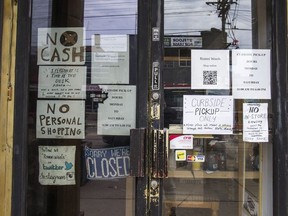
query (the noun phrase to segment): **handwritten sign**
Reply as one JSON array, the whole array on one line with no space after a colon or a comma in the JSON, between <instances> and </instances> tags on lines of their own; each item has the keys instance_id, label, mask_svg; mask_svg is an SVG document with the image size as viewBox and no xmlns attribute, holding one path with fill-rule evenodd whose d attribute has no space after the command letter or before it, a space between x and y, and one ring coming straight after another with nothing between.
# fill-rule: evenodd
<instances>
[{"instance_id":1,"label":"handwritten sign","mask_svg":"<svg viewBox=\"0 0 288 216\"><path fill-rule=\"evenodd\" d=\"M130 129L135 128L136 120L136 86L111 85L100 85L101 91L108 93L108 97L103 103L99 104L97 115L97 135L130 135Z\"/></svg>"},{"instance_id":2,"label":"handwritten sign","mask_svg":"<svg viewBox=\"0 0 288 216\"><path fill-rule=\"evenodd\" d=\"M86 102L82 101L45 100L37 100L37 122L36 124L37 128L37 132L36 137L39 138L71 139L83 139L85 136L85 119L84 115L85 107L85 103Z\"/></svg>"},{"instance_id":3,"label":"handwritten sign","mask_svg":"<svg viewBox=\"0 0 288 216\"><path fill-rule=\"evenodd\" d=\"M92 35L92 59L91 80L91 84L129 84L129 39L128 35Z\"/></svg>"},{"instance_id":4,"label":"handwritten sign","mask_svg":"<svg viewBox=\"0 0 288 216\"><path fill-rule=\"evenodd\" d=\"M217 50L217 52L214 50L191 50L191 89L229 89L230 87L229 59L229 50Z\"/></svg>"},{"instance_id":5,"label":"handwritten sign","mask_svg":"<svg viewBox=\"0 0 288 216\"><path fill-rule=\"evenodd\" d=\"M38 98L54 98L77 99L86 99L86 92L85 88L86 84L86 67L82 66L39 66L38 92Z\"/></svg>"},{"instance_id":6,"label":"handwritten sign","mask_svg":"<svg viewBox=\"0 0 288 216\"><path fill-rule=\"evenodd\" d=\"M39 183L42 185L75 185L75 152L76 146L38 146L39 154Z\"/></svg>"},{"instance_id":7,"label":"handwritten sign","mask_svg":"<svg viewBox=\"0 0 288 216\"><path fill-rule=\"evenodd\" d=\"M84 28L72 28L38 28L38 50L37 61L38 65L84 65L85 61L85 56L86 54L84 40L84 32L85 32Z\"/></svg>"},{"instance_id":8,"label":"handwritten sign","mask_svg":"<svg viewBox=\"0 0 288 216\"><path fill-rule=\"evenodd\" d=\"M247 142L268 142L268 104L266 103L243 103L243 140Z\"/></svg>"},{"instance_id":9,"label":"handwritten sign","mask_svg":"<svg viewBox=\"0 0 288 216\"><path fill-rule=\"evenodd\" d=\"M130 175L130 150L128 146L126 147L109 148L101 149L92 149L85 146L85 157L87 173L87 178L91 180L98 180L118 178L124 178Z\"/></svg>"},{"instance_id":10,"label":"handwritten sign","mask_svg":"<svg viewBox=\"0 0 288 216\"><path fill-rule=\"evenodd\" d=\"M270 50L264 50L260 49L254 50L250 49L240 50L242 49L232 50L232 71L233 97L236 99L271 99L270 76Z\"/></svg>"},{"instance_id":11,"label":"handwritten sign","mask_svg":"<svg viewBox=\"0 0 288 216\"><path fill-rule=\"evenodd\" d=\"M188 95L184 95L183 106L183 133L186 134L232 134L233 122L233 100L232 96L216 96Z\"/></svg>"}]
</instances>

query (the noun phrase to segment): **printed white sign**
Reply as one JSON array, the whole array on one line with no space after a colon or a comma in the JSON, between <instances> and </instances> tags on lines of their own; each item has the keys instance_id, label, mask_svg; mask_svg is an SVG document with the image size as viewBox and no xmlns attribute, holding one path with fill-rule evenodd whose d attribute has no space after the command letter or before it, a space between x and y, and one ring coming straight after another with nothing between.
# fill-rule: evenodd
<instances>
[{"instance_id":1,"label":"printed white sign","mask_svg":"<svg viewBox=\"0 0 288 216\"><path fill-rule=\"evenodd\" d=\"M266 103L243 103L243 140L247 142L268 142L268 104Z\"/></svg>"},{"instance_id":2,"label":"printed white sign","mask_svg":"<svg viewBox=\"0 0 288 216\"><path fill-rule=\"evenodd\" d=\"M38 146L39 154L39 183L42 185L75 185L75 154L76 146Z\"/></svg>"},{"instance_id":3,"label":"printed white sign","mask_svg":"<svg viewBox=\"0 0 288 216\"><path fill-rule=\"evenodd\" d=\"M193 149L193 136L191 135L183 135L171 134L170 136L169 134L170 145L170 149Z\"/></svg>"},{"instance_id":4,"label":"printed white sign","mask_svg":"<svg viewBox=\"0 0 288 216\"><path fill-rule=\"evenodd\" d=\"M191 89L230 89L229 56L229 50L217 50L217 52L214 50L191 50Z\"/></svg>"},{"instance_id":5,"label":"printed white sign","mask_svg":"<svg viewBox=\"0 0 288 216\"><path fill-rule=\"evenodd\" d=\"M84 116L85 108L85 102L83 101L45 100L37 100L37 124L36 122L37 131L36 137L39 138L69 139L81 139L85 138L85 114Z\"/></svg>"},{"instance_id":6,"label":"printed white sign","mask_svg":"<svg viewBox=\"0 0 288 216\"><path fill-rule=\"evenodd\" d=\"M38 50L37 61L38 65L84 65L85 61L85 54L86 56L85 49L84 36L85 28L72 28L38 28Z\"/></svg>"},{"instance_id":7,"label":"printed white sign","mask_svg":"<svg viewBox=\"0 0 288 216\"><path fill-rule=\"evenodd\" d=\"M39 66L38 92L38 98L54 98L77 99L86 99L86 88L85 90L86 82L86 67L84 66Z\"/></svg>"},{"instance_id":8,"label":"printed white sign","mask_svg":"<svg viewBox=\"0 0 288 216\"><path fill-rule=\"evenodd\" d=\"M92 35L92 59L91 84L129 84L129 35Z\"/></svg>"},{"instance_id":9,"label":"printed white sign","mask_svg":"<svg viewBox=\"0 0 288 216\"><path fill-rule=\"evenodd\" d=\"M237 49L232 51L232 80L233 88L232 87L233 94L234 99L271 99L270 78L270 50L255 50L249 49L245 50Z\"/></svg>"},{"instance_id":10,"label":"printed white sign","mask_svg":"<svg viewBox=\"0 0 288 216\"><path fill-rule=\"evenodd\" d=\"M102 91L108 93L108 97L103 103L99 103L98 111L97 116L97 134L102 135L130 135L130 129L135 128L136 116L136 86L110 85L104 86L106 85L100 85L100 88L102 88Z\"/></svg>"},{"instance_id":11,"label":"printed white sign","mask_svg":"<svg viewBox=\"0 0 288 216\"><path fill-rule=\"evenodd\" d=\"M183 133L186 134L232 134L233 130L233 96L213 96L191 95L184 95L183 106Z\"/></svg>"}]
</instances>

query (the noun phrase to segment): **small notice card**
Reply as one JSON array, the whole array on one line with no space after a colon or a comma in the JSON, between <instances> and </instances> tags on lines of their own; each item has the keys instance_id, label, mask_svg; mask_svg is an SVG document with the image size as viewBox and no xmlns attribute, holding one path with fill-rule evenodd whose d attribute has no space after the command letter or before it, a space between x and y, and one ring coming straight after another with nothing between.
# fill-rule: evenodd
<instances>
[{"instance_id":1,"label":"small notice card","mask_svg":"<svg viewBox=\"0 0 288 216\"><path fill-rule=\"evenodd\" d=\"M247 142L268 142L268 112L267 114L268 108L268 103L244 103L243 106L243 140Z\"/></svg>"},{"instance_id":2,"label":"small notice card","mask_svg":"<svg viewBox=\"0 0 288 216\"><path fill-rule=\"evenodd\" d=\"M75 185L75 152L76 146L39 146L39 183L43 185Z\"/></svg>"}]
</instances>

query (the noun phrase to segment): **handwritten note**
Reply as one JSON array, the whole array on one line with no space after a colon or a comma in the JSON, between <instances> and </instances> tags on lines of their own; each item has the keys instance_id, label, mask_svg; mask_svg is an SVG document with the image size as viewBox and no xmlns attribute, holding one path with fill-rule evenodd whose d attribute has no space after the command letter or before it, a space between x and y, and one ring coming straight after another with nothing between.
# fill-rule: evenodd
<instances>
[{"instance_id":1,"label":"handwritten note","mask_svg":"<svg viewBox=\"0 0 288 216\"><path fill-rule=\"evenodd\" d=\"M183 133L186 134L232 134L233 122L233 100L232 96L213 96L191 95L184 95L183 106Z\"/></svg>"},{"instance_id":2,"label":"handwritten note","mask_svg":"<svg viewBox=\"0 0 288 216\"><path fill-rule=\"evenodd\" d=\"M51 100L37 100L37 121L36 125L37 129L37 135L36 133L37 138L45 138L68 139L83 139L85 136L85 119L84 115L85 107L85 101Z\"/></svg>"},{"instance_id":3,"label":"handwritten note","mask_svg":"<svg viewBox=\"0 0 288 216\"><path fill-rule=\"evenodd\" d=\"M38 65L84 65L86 53L85 46L84 34L85 30L84 28L74 28L68 27L70 28L38 28L38 46L37 61Z\"/></svg>"},{"instance_id":4,"label":"handwritten note","mask_svg":"<svg viewBox=\"0 0 288 216\"><path fill-rule=\"evenodd\" d=\"M38 92L38 98L55 98L76 99L86 99L86 67L82 66L39 66Z\"/></svg>"},{"instance_id":5,"label":"handwritten note","mask_svg":"<svg viewBox=\"0 0 288 216\"><path fill-rule=\"evenodd\" d=\"M39 183L43 185L75 185L75 152L76 146L39 146L38 151L39 149Z\"/></svg>"},{"instance_id":6,"label":"handwritten note","mask_svg":"<svg viewBox=\"0 0 288 216\"><path fill-rule=\"evenodd\" d=\"M268 142L268 104L266 103L243 103L243 140L247 142Z\"/></svg>"}]
</instances>

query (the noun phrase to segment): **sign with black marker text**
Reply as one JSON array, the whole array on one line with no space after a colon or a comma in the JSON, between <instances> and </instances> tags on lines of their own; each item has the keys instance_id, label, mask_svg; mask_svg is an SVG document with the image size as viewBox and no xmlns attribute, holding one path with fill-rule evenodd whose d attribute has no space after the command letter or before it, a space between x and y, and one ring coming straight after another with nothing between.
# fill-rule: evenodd
<instances>
[{"instance_id":1,"label":"sign with black marker text","mask_svg":"<svg viewBox=\"0 0 288 216\"><path fill-rule=\"evenodd\" d=\"M55 100L37 100L37 124L36 122L37 131L36 138L72 139L83 139L85 136L85 114L84 116L85 108L85 101Z\"/></svg>"},{"instance_id":2,"label":"sign with black marker text","mask_svg":"<svg viewBox=\"0 0 288 216\"><path fill-rule=\"evenodd\" d=\"M86 53L85 48L84 38L85 28L78 28L74 27L74 28L68 27L70 28L38 28L38 43L37 64L40 65L84 65Z\"/></svg>"},{"instance_id":3,"label":"sign with black marker text","mask_svg":"<svg viewBox=\"0 0 288 216\"><path fill-rule=\"evenodd\" d=\"M86 67L82 66L39 66L38 92L38 98L54 98L77 99L86 99L86 89L85 91L86 83Z\"/></svg>"},{"instance_id":4,"label":"sign with black marker text","mask_svg":"<svg viewBox=\"0 0 288 216\"><path fill-rule=\"evenodd\" d=\"M39 154L39 183L42 185L75 185L75 154L76 146L38 146Z\"/></svg>"},{"instance_id":5,"label":"sign with black marker text","mask_svg":"<svg viewBox=\"0 0 288 216\"><path fill-rule=\"evenodd\" d=\"M243 103L243 141L250 142L268 142L268 103Z\"/></svg>"},{"instance_id":6,"label":"sign with black marker text","mask_svg":"<svg viewBox=\"0 0 288 216\"><path fill-rule=\"evenodd\" d=\"M186 134L232 134L233 130L233 96L220 96L184 95L183 102L183 133Z\"/></svg>"}]
</instances>

